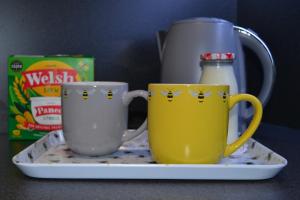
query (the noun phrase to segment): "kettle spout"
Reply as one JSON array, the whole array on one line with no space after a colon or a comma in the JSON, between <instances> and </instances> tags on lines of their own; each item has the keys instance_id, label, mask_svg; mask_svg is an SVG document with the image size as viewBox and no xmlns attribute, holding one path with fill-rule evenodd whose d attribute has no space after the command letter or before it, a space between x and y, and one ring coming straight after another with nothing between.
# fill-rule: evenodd
<instances>
[{"instance_id":1,"label":"kettle spout","mask_svg":"<svg viewBox=\"0 0 300 200\"><path fill-rule=\"evenodd\" d=\"M160 61L162 61L163 54L164 44L167 34L167 32L162 30L156 32L156 37L158 49L159 53Z\"/></svg>"}]
</instances>

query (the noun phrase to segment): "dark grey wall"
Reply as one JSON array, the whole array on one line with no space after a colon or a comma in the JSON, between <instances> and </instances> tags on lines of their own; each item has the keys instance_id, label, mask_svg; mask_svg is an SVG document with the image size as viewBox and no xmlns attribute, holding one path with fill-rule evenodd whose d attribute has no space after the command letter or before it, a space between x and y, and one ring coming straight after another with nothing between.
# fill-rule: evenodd
<instances>
[{"instance_id":1,"label":"dark grey wall","mask_svg":"<svg viewBox=\"0 0 300 200\"><path fill-rule=\"evenodd\" d=\"M265 110L263 120L269 122L296 128L300 128L300 119L299 115L300 111L299 101L300 91L300 38L300 30L299 26L300 22L300 1L290 0L272 0L274 1L264 0L257 1L249 0L244 0L242 1L238 1L238 21L239 25L251 28L257 32L261 38L263 38L268 45L273 54L277 70L277 75L275 84L273 94ZM251 92L256 93L256 88L260 86L259 65L256 57L251 52L247 51L246 57L248 64L248 70L249 88Z\"/></svg>"},{"instance_id":2,"label":"dark grey wall","mask_svg":"<svg viewBox=\"0 0 300 200\"><path fill-rule=\"evenodd\" d=\"M56 0L48 1L21 1L13 0L7 1L1 0L0 5L0 97L1 130L5 130L6 124L6 95L7 91L6 76L6 60L9 54L89 54L96 57L95 80L103 80L126 81L130 83L131 89L146 89L147 83L159 81L160 64L156 45L155 32L161 29L167 29L172 22L181 19L204 16L223 18L236 23L236 0L223 1L219 0L114 0L107 1L101 0L90 0L82 1L70 0L60 1ZM146 108L143 103L136 101L136 112L141 111Z\"/></svg>"},{"instance_id":3,"label":"dark grey wall","mask_svg":"<svg viewBox=\"0 0 300 200\"><path fill-rule=\"evenodd\" d=\"M96 80L107 80L126 81L130 83L131 89L145 89L148 82L157 82L159 78L160 67L155 38L155 31L168 28L173 21L186 18L203 16L223 18L254 30L265 40L273 54L277 68L277 76L272 97L265 110L263 120L269 122L293 127L300 128L298 97L300 93L300 88L298 82L300 71L299 65L300 61L300 42L298 38L300 34L299 24L300 20L300 2L292 0L275 0L271 2L266 0L257 1L245 0L241 1L203 0L183 0L179 1L169 0L144 0L80 1L71 0L59 1L18 1L14 0L8 1L0 1L0 114L0 130L6 130L6 98L7 88L6 60L8 55L13 54L89 54L96 57ZM256 94L261 82L261 74L258 61L252 52L246 50L249 92ZM136 112L144 111L145 107L142 101L135 101L131 107Z\"/></svg>"}]
</instances>

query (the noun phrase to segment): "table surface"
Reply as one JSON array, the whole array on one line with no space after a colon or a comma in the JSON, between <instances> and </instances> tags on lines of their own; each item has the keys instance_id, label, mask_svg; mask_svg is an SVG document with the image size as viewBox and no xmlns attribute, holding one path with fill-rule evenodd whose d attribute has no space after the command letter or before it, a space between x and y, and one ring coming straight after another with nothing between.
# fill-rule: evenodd
<instances>
[{"instance_id":1,"label":"table surface","mask_svg":"<svg viewBox=\"0 0 300 200\"><path fill-rule=\"evenodd\" d=\"M217 200L238 199L262 199L266 200L270 199L274 200L281 199L300 199L300 144L300 130L291 129L284 127L267 124L262 124L256 134L255 139L281 155L287 159L289 163L277 176L269 180L255 181L219 181L197 180L66 180L36 179L25 176L15 167L11 161L13 156L31 143L30 141L14 141L8 142L6 134L0 134L0 200L26 199L35 200L44 200L53 199L57 200L64 199L70 199L74 200L79 199L136 199L140 200L145 199L170 199L174 200L178 199L182 200L197 199Z\"/></svg>"}]
</instances>

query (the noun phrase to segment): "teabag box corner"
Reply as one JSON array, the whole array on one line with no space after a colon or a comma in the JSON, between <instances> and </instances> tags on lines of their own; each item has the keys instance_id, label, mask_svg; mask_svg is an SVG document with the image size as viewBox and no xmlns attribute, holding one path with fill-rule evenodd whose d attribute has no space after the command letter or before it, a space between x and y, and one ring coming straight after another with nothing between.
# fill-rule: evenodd
<instances>
[{"instance_id":1,"label":"teabag box corner","mask_svg":"<svg viewBox=\"0 0 300 200\"><path fill-rule=\"evenodd\" d=\"M55 130L62 129L61 114L61 84L65 82L86 81L94 81L94 58L90 56L76 55L59 55L49 56L27 55L11 55L8 59L8 129L9 139L14 140L35 140L40 138L49 132Z\"/></svg>"}]
</instances>

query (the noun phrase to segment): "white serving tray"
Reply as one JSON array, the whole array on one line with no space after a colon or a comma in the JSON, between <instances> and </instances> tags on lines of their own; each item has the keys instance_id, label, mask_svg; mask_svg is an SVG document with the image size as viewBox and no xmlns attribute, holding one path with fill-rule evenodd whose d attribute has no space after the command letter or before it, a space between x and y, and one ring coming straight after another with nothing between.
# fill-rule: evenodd
<instances>
[{"instance_id":1,"label":"white serving tray","mask_svg":"<svg viewBox=\"0 0 300 200\"><path fill-rule=\"evenodd\" d=\"M275 176L281 169L287 165L287 160L253 139L250 139L246 145L246 151L239 156L225 158L218 164L157 164L152 161L147 141L147 132L143 133L142 135L131 141L126 143L114 154L102 157L92 156L82 156L74 153L66 146L62 131L53 131L48 134L19 153L13 157L12 161L22 172L28 176L38 178L78 179L189 179L234 180L258 180L271 178Z\"/></svg>"}]
</instances>

